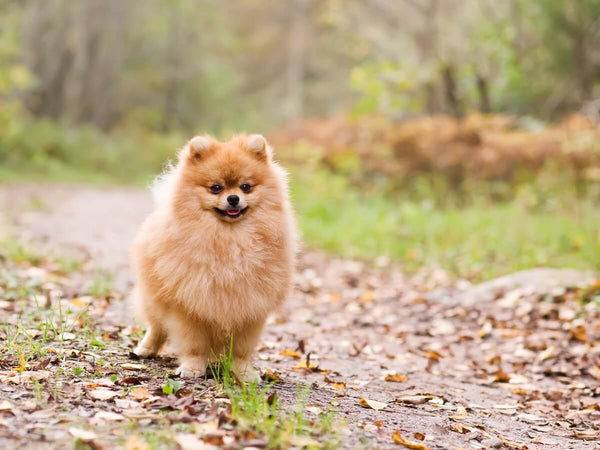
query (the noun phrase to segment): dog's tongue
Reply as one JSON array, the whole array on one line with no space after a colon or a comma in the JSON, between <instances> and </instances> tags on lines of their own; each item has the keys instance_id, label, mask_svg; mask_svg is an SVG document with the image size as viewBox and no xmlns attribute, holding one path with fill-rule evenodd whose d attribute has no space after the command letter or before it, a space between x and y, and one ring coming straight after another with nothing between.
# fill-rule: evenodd
<instances>
[{"instance_id":1,"label":"dog's tongue","mask_svg":"<svg viewBox=\"0 0 600 450\"><path fill-rule=\"evenodd\" d=\"M238 214L239 214L240 210L238 209L234 210L228 210L226 211L228 215L233 216L234 216Z\"/></svg>"}]
</instances>

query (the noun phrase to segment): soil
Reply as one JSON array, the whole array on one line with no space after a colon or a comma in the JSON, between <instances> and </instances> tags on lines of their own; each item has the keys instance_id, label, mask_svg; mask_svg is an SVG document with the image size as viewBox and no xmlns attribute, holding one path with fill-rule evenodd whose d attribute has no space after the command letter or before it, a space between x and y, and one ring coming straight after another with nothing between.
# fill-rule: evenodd
<instances>
[{"instance_id":1,"label":"soil","mask_svg":"<svg viewBox=\"0 0 600 450\"><path fill-rule=\"evenodd\" d=\"M593 273L553 269L532 269L475 286L463 280L453 280L442 270L428 267L409 277L383 257L372 263L343 259L308 249L300 257L294 293L281 310L273 314L257 354L256 365L266 378L280 380L274 385L282 402L293 402L299 384L311 384L309 404L321 409L334 408L347 424L342 442L345 448L371 447L384 448L402 447L392 435L432 449L461 448L600 449L600 311L597 300L589 301L589 290L599 278ZM132 282L126 259L133 234L152 206L149 192L140 189L73 186L4 185L0 189L1 226L16 236L43 243L63 253L73 252L116 274L117 290L125 294L112 300L103 315L103 329L126 329L133 324L123 298ZM154 390L166 374L174 372L174 360L167 357L143 362L149 373L135 372L142 385ZM25 428L17 429L1 438L8 448L59 448L47 432L36 445L31 442ZM31 419L17 413L4 417L0 429L12 420L24 428ZM116 356L122 363L133 362L124 343ZM0 395L10 395L18 404L19 393L3 388ZM90 402L79 407L94 408Z\"/></svg>"}]
</instances>

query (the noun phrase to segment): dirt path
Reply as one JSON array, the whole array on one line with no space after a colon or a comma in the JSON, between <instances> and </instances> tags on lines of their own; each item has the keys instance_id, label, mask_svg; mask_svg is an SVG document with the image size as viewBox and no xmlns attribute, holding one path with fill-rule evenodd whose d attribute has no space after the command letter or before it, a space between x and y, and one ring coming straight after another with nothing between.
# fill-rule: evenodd
<instances>
[{"instance_id":1,"label":"dirt path","mask_svg":"<svg viewBox=\"0 0 600 450\"><path fill-rule=\"evenodd\" d=\"M600 314L594 302L586 304L576 301L580 294L567 288L593 284L595 275L569 271L544 270L530 271L475 287L464 284L451 287L442 271L427 270L409 279L394 268L371 268L360 262L330 258L316 251L302 254L294 293L283 309L272 317L258 353L257 367L282 381L276 385L282 399L293 395L296 383L313 384L309 401L321 409L333 404L350 425L345 441L348 448L364 447L393 448L392 432L396 430L412 442L424 437L423 443L431 448L533 448L582 449L599 448L600 420ZM0 207L3 214L0 224L11 231L65 250L82 252L117 274L119 288L124 289L131 280L127 266L127 247L139 223L152 207L148 192L134 189L19 185L0 187ZM370 400L387 404L380 410L368 407ZM117 313L110 316L126 325L127 315ZM121 302L112 307L124 312Z\"/></svg>"}]
</instances>

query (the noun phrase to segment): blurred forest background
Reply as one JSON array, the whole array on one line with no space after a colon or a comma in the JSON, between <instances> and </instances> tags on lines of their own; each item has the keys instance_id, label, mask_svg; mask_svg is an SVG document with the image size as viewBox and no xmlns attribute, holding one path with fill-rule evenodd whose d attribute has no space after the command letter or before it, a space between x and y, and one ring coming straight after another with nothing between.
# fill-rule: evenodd
<instances>
[{"instance_id":1,"label":"blurred forest background","mask_svg":"<svg viewBox=\"0 0 600 450\"><path fill-rule=\"evenodd\" d=\"M211 132L223 138L242 130L267 134L292 174L292 190L306 244L353 257L377 258L378 265L397 260L409 270L437 263L454 275L476 280L538 264L600 269L600 0L234 0L148 0L143 2L116 0L0 0L0 180L42 180L147 183L194 133Z\"/></svg>"}]
</instances>

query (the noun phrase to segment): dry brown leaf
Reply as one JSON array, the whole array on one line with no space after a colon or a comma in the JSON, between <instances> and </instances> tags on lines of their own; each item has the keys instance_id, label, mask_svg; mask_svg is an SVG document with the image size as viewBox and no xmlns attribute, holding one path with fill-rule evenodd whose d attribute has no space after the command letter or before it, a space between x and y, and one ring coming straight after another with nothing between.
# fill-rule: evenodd
<instances>
[{"instance_id":1,"label":"dry brown leaf","mask_svg":"<svg viewBox=\"0 0 600 450\"><path fill-rule=\"evenodd\" d=\"M130 363L123 363L125 364L121 364L121 367L128 370L142 370L146 367L145 366L144 364Z\"/></svg>"},{"instance_id":2,"label":"dry brown leaf","mask_svg":"<svg viewBox=\"0 0 600 450\"><path fill-rule=\"evenodd\" d=\"M198 450L211 447L202 441L195 435L191 433L180 433L175 436L175 440L179 446L180 449L185 450ZM219 440L219 445L222 444L222 439Z\"/></svg>"},{"instance_id":3,"label":"dry brown leaf","mask_svg":"<svg viewBox=\"0 0 600 450\"><path fill-rule=\"evenodd\" d=\"M74 427L70 427L68 431L74 437L83 441L90 441L96 439L98 437L96 433L92 431L85 430L78 428Z\"/></svg>"},{"instance_id":4,"label":"dry brown leaf","mask_svg":"<svg viewBox=\"0 0 600 450\"><path fill-rule=\"evenodd\" d=\"M151 395L149 391L144 387L138 387L140 388L136 388L132 389L129 393L129 396L132 397L137 400L145 400L151 397Z\"/></svg>"},{"instance_id":5,"label":"dry brown leaf","mask_svg":"<svg viewBox=\"0 0 600 450\"><path fill-rule=\"evenodd\" d=\"M116 413L108 411L99 411L94 415L93 419L95 419L101 421L120 421L126 419L123 415Z\"/></svg>"},{"instance_id":6,"label":"dry brown leaf","mask_svg":"<svg viewBox=\"0 0 600 450\"><path fill-rule=\"evenodd\" d=\"M119 393L108 389L103 388L100 388L89 391L88 390L88 394L92 399L96 400L100 400L102 401L111 399L119 395Z\"/></svg>"},{"instance_id":7,"label":"dry brown leaf","mask_svg":"<svg viewBox=\"0 0 600 450\"><path fill-rule=\"evenodd\" d=\"M573 339L574 339L580 342L586 343L590 342L589 341L585 327L583 325L579 325L579 326L574 327L571 331Z\"/></svg>"},{"instance_id":8,"label":"dry brown leaf","mask_svg":"<svg viewBox=\"0 0 600 450\"><path fill-rule=\"evenodd\" d=\"M5 400L4 400L0 402L0 412L12 412L13 407L11 403L9 401Z\"/></svg>"},{"instance_id":9,"label":"dry brown leaf","mask_svg":"<svg viewBox=\"0 0 600 450\"><path fill-rule=\"evenodd\" d=\"M460 421L463 420L467 417L467 413L466 409L463 406L459 406L455 415L454 415L449 418L456 421Z\"/></svg>"},{"instance_id":10,"label":"dry brown leaf","mask_svg":"<svg viewBox=\"0 0 600 450\"><path fill-rule=\"evenodd\" d=\"M426 357L433 360L438 361L441 357L442 359L442 355L436 351L432 350L427 350L426 353Z\"/></svg>"},{"instance_id":11,"label":"dry brown leaf","mask_svg":"<svg viewBox=\"0 0 600 450\"><path fill-rule=\"evenodd\" d=\"M291 349L286 349L282 351L281 350L280 355L293 357L293 358L297 359L301 359L302 357L299 353Z\"/></svg>"},{"instance_id":12,"label":"dry brown leaf","mask_svg":"<svg viewBox=\"0 0 600 450\"><path fill-rule=\"evenodd\" d=\"M138 401L127 399L122 399L118 398L116 399L115 400L115 404L118 408L127 409L136 408L142 405Z\"/></svg>"},{"instance_id":13,"label":"dry brown leaf","mask_svg":"<svg viewBox=\"0 0 600 450\"><path fill-rule=\"evenodd\" d=\"M416 442L409 441L404 439L399 431L394 431L392 434L392 438L393 442L397 444L402 445L407 448L414 450L430 450L430 448L424 444Z\"/></svg>"},{"instance_id":14,"label":"dry brown leaf","mask_svg":"<svg viewBox=\"0 0 600 450\"><path fill-rule=\"evenodd\" d=\"M474 430L460 423L451 423L450 426L451 430L456 432L460 434L467 434Z\"/></svg>"},{"instance_id":15,"label":"dry brown leaf","mask_svg":"<svg viewBox=\"0 0 600 450\"><path fill-rule=\"evenodd\" d=\"M305 407L306 411L307 411L316 415L318 415L322 413L323 412L322 408L319 407L315 405L306 405Z\"/></svg>"},{"instance_id":16,"label":"dry brown leaf","mask_svg":"<svg viewBox=\"0 0 600 450\"><path fill-rule=\"evenodd\" d=\"M405 375L393 374L389 374L385 377L385 381L398 382L403 382L407 381L407 377Z\"/></svg>"},{"instance_id":17,"label":"dry brown leaf","mask_svg":"<svg viewBox=\"0 0 600 450\"><path fill-rule=\"evenodd\" d=\"M425 403L430 400L434 398L434 396L428 395L408 395L397 398L396 401L398 403L416 405L424 404Z\"/></svg>"},{"instance_id":18,"label":"dry brown leaf","mask_svg":"<svg viewBox=\"0 0 600 450\"><path fill-rule=\"evenodd\" d=\"M383 402L380 402L373 400L362 398L361 398L359 402L361 406L369 408L376 410L381 410L388 406L388 404Z\"/></svg>"},{"instance_id":19,"label":"dry brown leaf","mask_svg":"<svg viewBox=\"0 0 600 450\"><path fill-rule=\"evenodd\" d=\"M554 346L550 346L540 353L539 353L537 357L537 361L544 361L553 357L555 353L556 348Z\"/></svg>"},{"instance_id":20,"label":"dry brown leaf","mask_svg":"<svg viewBox=\"0 0 600 450\"><path fill-rule=\"evenodd\" d=\"M366 290L362 295L360 299L363 302L372 302L375 300L375 296L373 291L371 290Z\"/></svg>"},{"instance_id":21,"label":"dry brown leaf","mask_svg":"<svg viewBox=\"0 0 600 450\"><path fill-rule=\"evenodd\" d=\"M524 396L528 394L528 393L529 392L524 389L519 387L515 387L510 389L512 393L516 394L517 395Z\"/></svg>"},{"instance_id":22,"label":"dry brown leaf","mask_svg":"<svg viewBox=\"0 0 600 450\"><path fill-rule=\"evenodd\" d=\"M346 383L344 382L337 382L325 376L324 379L325 382L331 385L331 387L332 387L337 390L342 390L346 389Z\"/></svg>"},{"instance_id":23,"label":"dry brown leaf","mask_svg":"<svg viewBox=\"0 0 600 450\"><path fill-rule=\"evenodd\" d=\"M48 378L50 377L51 373L50 371L42 370L37 371L25 371L18 373L12 372L5 376L0 376L0 382L7 382L17 384L25 384L31 381L37 381Z\"/></svg>"},{"instance_id":24,"label":"dry brown leaf","mask_svg":"<svg viewBox=\"0 0 600 450\"><path fill-rule=\"evenodd\" d=\"M267 368L264 373L262 378L268 381L272 382L276 382L280 381L280 377L274 370Z\"/></svg>"},{"instance_id":25,"label":"dry brown leaf","mask_svg":"<svg viewBox=\"0 0 600 450\"><path fill-rule=\"evenodd\" d=\"M494 382L501 382L506 383L510 381L511 377L501 369L498 369L496 373L494 375Z\"/></svg>"}]
</instances>

